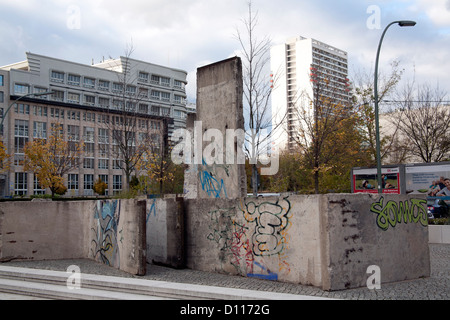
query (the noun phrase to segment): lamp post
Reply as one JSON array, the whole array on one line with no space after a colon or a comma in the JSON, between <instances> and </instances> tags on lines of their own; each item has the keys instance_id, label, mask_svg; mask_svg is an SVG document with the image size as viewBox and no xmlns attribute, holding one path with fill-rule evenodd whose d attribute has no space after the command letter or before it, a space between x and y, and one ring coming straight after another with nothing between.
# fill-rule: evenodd
<instances>
[{"instance_id":1,"label":"lamp post","mask_svg":"<svg viewBox=\"0 0 450 320\"><path fill-rule=\"evenodd\" d=\"M378 193L382 195L382 186L381 167L380 144L379 120L378 97L378 64L380 51L382 42L385 34L388 28L393 24L397 24L401 27L410 27L415 26L416 22L408 20L403 20L399 21L395 21L388 24L384 30L380 39L377 51L375 66L374 83L374 95L375 111L376 133L376 146L377 168Z\"/></svg>"},{"instance_id":2,"label":"lamp post","mask_svg":"<svg viewBox=\"0 0 450 320\"><path fill-rule=\"evenodd\" d=\"M11 103L3 114L2 117L0 125L0 134L3 135L3 125L6 115L12 107L15 104L20 100L26 97L32 96L36 96L51 95L55 93L52 91L47 91L45 92L36 93L32 93L26 94L21 96L12 103Z\"/></svg>"}]
</instances>

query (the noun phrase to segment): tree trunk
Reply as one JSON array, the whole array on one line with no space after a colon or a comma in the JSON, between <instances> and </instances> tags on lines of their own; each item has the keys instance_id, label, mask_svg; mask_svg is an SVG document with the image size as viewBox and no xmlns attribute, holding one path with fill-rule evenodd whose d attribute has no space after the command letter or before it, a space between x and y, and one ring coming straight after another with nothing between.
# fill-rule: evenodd
<instances>
[{"instance_id":1,"label":"tree trunk","mask_svg":"<svg viewBox=\"0 0 450 320\"><path fill-rule=\"evenodd\" d=\"M256 164L252 164L252 186L253 196L257 196L258 192L258 175L257 166Z\"/></svg>"}]
</instances>

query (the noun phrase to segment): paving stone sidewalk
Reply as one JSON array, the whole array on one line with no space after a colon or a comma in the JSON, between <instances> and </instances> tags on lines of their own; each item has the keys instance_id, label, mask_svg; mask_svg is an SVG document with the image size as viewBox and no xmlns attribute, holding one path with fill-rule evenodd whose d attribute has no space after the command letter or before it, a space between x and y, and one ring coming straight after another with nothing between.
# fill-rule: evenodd
<instances>
[{"instance_id":1,"label":"paving stone sidewalk","mask_svg":"<svg viewBox=\"0 0 450 320\"><path fill-rule=\"evenodd\" d=\"M430 244L431 277L393 283L383 283L380 290L370 290L366 288L360 288L328 292L315 287L259 279L213 273L187 269L175 269L154 265L147 265L147 275L138 278L162 281L205 285L283 293L352 300L450 300L450 244ZM125 277L138 277L87 259L74 260L28 261L9 261L3 265L62 271L66 271L68 266L77 265L83 273Z\"/></svg>"}]
</instances>

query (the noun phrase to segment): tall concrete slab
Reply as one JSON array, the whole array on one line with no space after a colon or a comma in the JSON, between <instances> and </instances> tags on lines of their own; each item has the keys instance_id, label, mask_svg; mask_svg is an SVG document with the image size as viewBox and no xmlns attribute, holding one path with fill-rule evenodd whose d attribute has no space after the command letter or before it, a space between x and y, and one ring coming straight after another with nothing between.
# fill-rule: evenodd
<instances>
[{"instance_id":1,"label":"tall concrete slab","mask_svg":"<svg viewBox=\"0 0 450 320\"><path fill-rule=\"evenodd\" d=\"M209 65L197 69L197 112L195 116L187 119L187 130L191 133L192 141L192 162L185 174L185 198L192 199L221 198L228 200L246 196L246 183L245 166L243 154L244 128L243 105L242 101L243 93L242 64L240 58L235 57Z\"/></svg>"}]
</instances>

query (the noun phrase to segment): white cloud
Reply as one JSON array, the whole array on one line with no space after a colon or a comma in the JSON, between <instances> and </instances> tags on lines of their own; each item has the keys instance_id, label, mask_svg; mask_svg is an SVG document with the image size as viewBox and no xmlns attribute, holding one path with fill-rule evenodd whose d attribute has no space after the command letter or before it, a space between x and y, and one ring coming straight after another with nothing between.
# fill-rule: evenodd
<instances>
[{"instance_id":1,"label":"white cloud","mask_svg":"<svg viewBox=\"0 0 450 320\"><path fill-rule=\"evenodd\" d=\"M0 65L24 60L26 50L59 58L85 63L124 54L126 44L132 40L136 48L133 58L187 70L189 83L187 88L190 96L195 96L195 72L197 67L233 56L240 48L239 43L233 37L237 27L243 28L241 20L247 17L247 0L173 0L169 1L155 0L142 1L132 0L123 1L115 0L56 0L40 1L36 0L20 1L0 0L0 41L9 45L0 47ZM305 0L254 0L254 10L259 12L258 37L270 36L274 43L281 43L293 36L311 37L347 51L350 59L349 67L373 69L376 49L382 30L367 28L367 8L375 2L368 0L361 1L347 0L336 1L328 0L309 1ZM392 19L414 19L419 23L413 28L393 27L386 36L380 60L384 69L390 61L400 57L406 68L416 64L417 76L429 79L435 76L447 81L450 91L450 80L442 74L449 61L450 41L445 33L450 25L450 0L390 0L376 1L381 13L380 24L382 28ZM79 28L70 28L67 23L79 13ZM68 10L74 6L80 11Z\"/></svg>"},{"instance_id":2,"label":"white cloud","mask_svg":"<svg viewBox=\"0 0 450 320\"><path fill-rule=\"evenodd\" d=\"M431 1L427 0L417 0L417 5L413 8L418 12L424 12L436 26L441 27L450 27L450 0L435 0Z\"/></svg>"}]
</instances>

